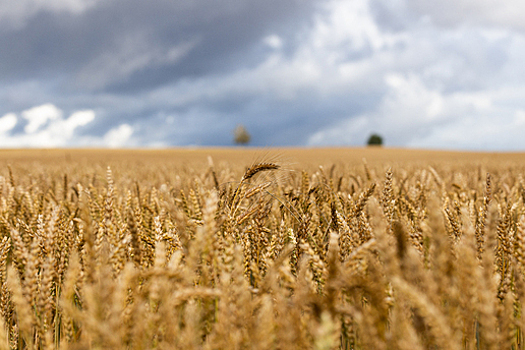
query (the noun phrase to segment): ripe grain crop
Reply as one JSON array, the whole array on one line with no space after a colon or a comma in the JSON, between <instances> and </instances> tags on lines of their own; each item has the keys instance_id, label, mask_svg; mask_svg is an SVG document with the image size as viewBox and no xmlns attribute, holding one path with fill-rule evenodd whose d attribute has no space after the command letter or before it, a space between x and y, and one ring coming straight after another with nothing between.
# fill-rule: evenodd
<instances>
[{"instance_id":1,"label":"ripe grain crop","mask_svg":"<svg viewBox=\"0 0 525 350\"><path fill-rule=\"evenodd\" d=\"M0 349L524 349L525 255L525 188L523 155L468 154L390 150L339 150L287 150L296 163L283 164L272 159L253 162L252 152L232 150L162 151L0 151Z\"/></svg>"}]
</instances>

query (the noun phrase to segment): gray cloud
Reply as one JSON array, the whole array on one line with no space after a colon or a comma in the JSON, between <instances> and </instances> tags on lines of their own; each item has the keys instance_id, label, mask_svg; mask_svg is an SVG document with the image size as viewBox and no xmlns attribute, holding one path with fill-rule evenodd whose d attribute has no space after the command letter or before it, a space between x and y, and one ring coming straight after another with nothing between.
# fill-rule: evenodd
<instances>
[{"instance_id":1,"label":"gray cloud","mask_svg":"<svg viewBox=\"0 0 525 350\"><path fill-rule=\"evenodd\" d=\"M525 3L518 0L508 0L497 2L489 0L479 0L475 1L465 0L443 0L439 2L420 0L407 0L408 7L420 15L426 16L439 25L448 26L476 25L521 30L525 29Z\"/></svg>"},{"instance_id":2,"label":"gray cloud","mask_svg":"<svg viewBox=\"0 0 525 350\"><path fill-rule=\"evenodd\" d=\"M250 1L168 1L110 0L112 1L92 3L79 13L42 10L36 13L28 7L25 11L32 14L23 26L16 26L3 30L0 35L0 45L11 49L0 52L0 79L58 76L64 80L64 88L96 90L107 88L113 91L146 89L184 77L195 77L256 63L261 58L253 57L247 63L241 51L247 51L268 32L274 30L286 32L289 26L300 24L313 9L313 1L288 0Z\"/></svg>"},{"instance_id":3,"label":"gray cloud","mask_svg":"<svg viewBox=\"0 0 525 350\"><path fill-rule=\"evenodd\" d=\"M71 15L78 15L83 13L87 10L96 5L99 0L70 0L66 1L58 0L49 0L45 1L33 0L22 0L14 2L7 0L2 0L0 3L0 21L4 27L14 29L19 29L23 27L34 17L41 13L52 13L56 14L65 13Z\"/></svg>"}]
</instances>

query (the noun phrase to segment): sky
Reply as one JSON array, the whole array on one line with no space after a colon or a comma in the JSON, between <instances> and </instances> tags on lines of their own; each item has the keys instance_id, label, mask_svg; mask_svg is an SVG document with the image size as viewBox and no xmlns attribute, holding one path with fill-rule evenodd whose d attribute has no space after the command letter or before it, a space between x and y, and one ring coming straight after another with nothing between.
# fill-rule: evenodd
<instances>
[{"instance_id":1,"label":"sky","mask_svg":"<svg viewBox=\"0 0 525 350\"><path fill-rule=\"evenodd\" d=\"M521 0L441 0L83 0L0 0L0 147L70 147L155 148L185 146L232 146L234 128L241 123L251 135L251 146L271 147L286 146L363 146L373 132L381 135L386 146L415 148L502 151L525 151L525 3Z\"/></svg>"}]
</instances>

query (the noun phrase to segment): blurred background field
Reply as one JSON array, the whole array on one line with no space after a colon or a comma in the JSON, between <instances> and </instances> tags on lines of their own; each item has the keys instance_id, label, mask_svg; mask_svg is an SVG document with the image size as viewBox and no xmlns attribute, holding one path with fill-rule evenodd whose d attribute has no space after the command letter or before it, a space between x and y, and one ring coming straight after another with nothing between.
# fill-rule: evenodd
<instances>
[{"instance_id":1,"label":"blurred background field","mask_svg":"<svg viewBox=\"0 0 525 350\"><path fill-rule=\"evenodd\" d=\"M517 165L521 162L525 162L525 153L515 152L469 152L402 149L375 147L365 148L193 148L182 148L155 150L133 149L16 149L0 150L0 165L5 166L9 164L26 167L46 165L53 167L91 165L104 167L111 166L122 166L134 164L141 164L145 166L161 165L172 167L190 167L196 169L208 167L208 157L212 157L215 164L227 163L229 165L245 166L257 161L274 160L281 162L287 167L296 168L341 165L355 165L362 164L365 158L369 165L379 164L390 166L406 164L435 165L447 163L455 165L499 165L512 164Z\"/></svg>"}]
</instances>

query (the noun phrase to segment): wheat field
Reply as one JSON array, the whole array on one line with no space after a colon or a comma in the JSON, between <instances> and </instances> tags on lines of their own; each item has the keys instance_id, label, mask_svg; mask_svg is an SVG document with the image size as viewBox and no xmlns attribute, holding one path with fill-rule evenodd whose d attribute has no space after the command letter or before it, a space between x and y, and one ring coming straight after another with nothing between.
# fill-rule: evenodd
<instances>
[{"instance_id":1,"label":"wheat field","mask_svg":"<svg viewBox=\"0 0 525 350\"><path fill-rule=\"evenodd\" d=\"M437 152L371 148L354 149L266 150L237 149L135 150L0 150L0 349L391 349L524 349L525 253L525 154Z\"/></svg>"}]
</instances>

